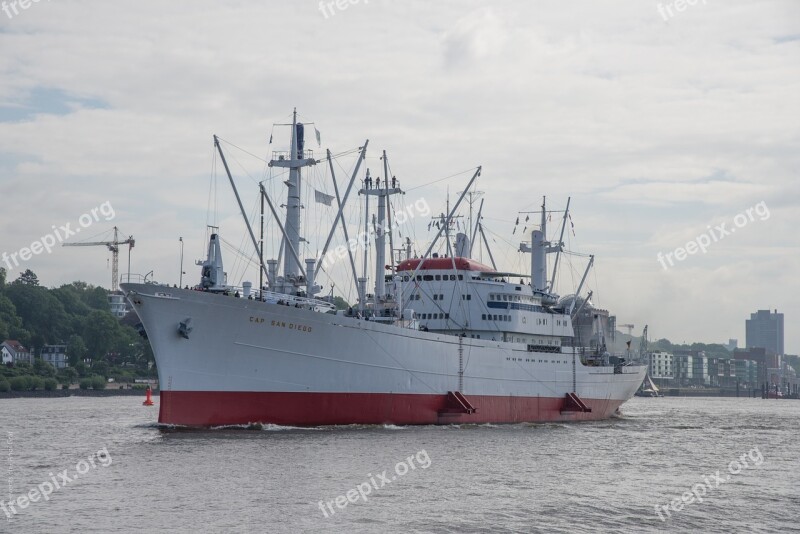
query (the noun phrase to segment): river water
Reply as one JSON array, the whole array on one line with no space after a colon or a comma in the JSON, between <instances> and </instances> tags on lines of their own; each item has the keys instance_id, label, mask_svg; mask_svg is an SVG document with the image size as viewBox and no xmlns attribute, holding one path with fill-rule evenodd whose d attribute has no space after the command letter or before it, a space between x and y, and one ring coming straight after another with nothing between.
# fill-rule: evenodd
<instances>
[{"instance_id":1,"label":"river water","mask_svg":"<svg viewBox=\"0 0 800 534\"><path fill-rule=\"evenodd\" d=\"M622 407L622 416L598 423L424 427L347 427L304 429L277 427L191 431L158 428L156 407L142 407L140 397L74 398L0 400L0 473L0 532L27 533L52 532L240 532L244 533L347 532L779 532L800 531L800 449L798 428L800 401L717 398L633 399Z\"/></svg>"}]
</instances>

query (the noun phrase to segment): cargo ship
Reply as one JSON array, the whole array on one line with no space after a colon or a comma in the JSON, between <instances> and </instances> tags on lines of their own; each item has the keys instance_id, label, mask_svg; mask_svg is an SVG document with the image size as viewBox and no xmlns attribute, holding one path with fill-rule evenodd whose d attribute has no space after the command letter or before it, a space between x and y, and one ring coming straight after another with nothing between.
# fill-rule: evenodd
<instances>
[{"instance_id":1,"label":"cargo ship","mask_svg":"<svg viewBox=\"0 0 800 534\"><path fill-rule=\"evenodd\" d=\"M371 424L408 425L577 421L608 419L636 393L647 369L602 353L590 354L573 343L572 319L576 311L555 294L546 256L563 252L563 241L547 241L547 212L543 200L540 223L519 250L530 255L530 273L515 273L472 259L473 243L485 236L479 222L467 232L454 232L452 223L482 169L478 167L458 199L433 227L439 229L423 254L412 255L411 245L396 258L393 250L387 266L386 250L394 230L390 197L403 192L397 179L389 175L385 151L383 178L359 173L369 142L359 147L357 163L342 197L336 184L330 150L318 160L305 146L305 128L293 112L288 152L274 153L268 167L289 174L282 218L262 182L259 189L280 231L282 260L258 258L260 284L228 285L218 229L211 231L205 260L199 261L200 281L192 287L179 288L153 283L123 283L121 287L141 321L140 333L149 339L157 364L160 386L159 423L192 427L261 424L296 426ZM346 251L358 301L348 309L336 309L329 297L321 297L320 272L330 257L328 250L337 233L351 243L343 215L355 183L362 200L366 233L375 264L358 272L352 250ZM329 164L336 194L321 199L337 208L323 251L301 261L305 240L301 235L301 181L308 166ZM254 248L264 251L246 214L218 138L214 137L215 146L238 200ZM372 219L369 214L370 205L378 205Z\"/></svg>"}]
</instances>

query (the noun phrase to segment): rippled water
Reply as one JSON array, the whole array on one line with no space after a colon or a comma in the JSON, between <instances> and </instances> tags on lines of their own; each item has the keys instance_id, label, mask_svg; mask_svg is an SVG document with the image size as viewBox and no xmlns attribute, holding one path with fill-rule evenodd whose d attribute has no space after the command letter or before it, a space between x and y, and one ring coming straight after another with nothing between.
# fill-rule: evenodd
<instances>
[{"instance_id":1,"label":"rippled water","mask_svg":"<svg viewBox=\"0 0 800 534\"><path fill-rule=\"evenodd\" d=\"M800 401L748 399L634 399L623 406L623 416L600 423L442 427L348 427L309 429L269 427L258 430L175 431L156 427L157 408L144 408L138 398L13 399L0 401L1 472L0 499L9 501L9 481L15 499L67 469L68 477L79 468L87 472L7 520L0 510L0 532L361 532L644 532L651 531L756 532L797 531L800 511L798 421ZM692 488L717 471L727 479L717 487L712 478L702 502L692 502L662 521L654 511ZM730 463L756 448L763 461L734 475L729 470ZM337 504L361 483L366 502L354 491L357 501L338 509ZM401 461L407 465L412 454L415 468L400 477L394 467ZM326 518L318 502L330 502L335 513ZM87 458L105 447L109 455L93 456L94 468ZM383 488L377 474L387 470Z\"/></svg>"}]
</instances>

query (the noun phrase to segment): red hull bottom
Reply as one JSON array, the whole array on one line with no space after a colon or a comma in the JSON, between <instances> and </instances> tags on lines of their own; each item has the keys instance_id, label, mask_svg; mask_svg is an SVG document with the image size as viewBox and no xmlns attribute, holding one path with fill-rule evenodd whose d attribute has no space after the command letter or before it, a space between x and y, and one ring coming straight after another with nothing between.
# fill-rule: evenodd
<instances>
[{"instance_id":1,"label":"red hull bottom","mask_svg":"<svg viewBox=\"0 0 800 534\"><path fill-rule=\"evenodd\" d=\"M196 427L203 427L257 423L291 426L305 426L371 424L423 425L436 424L462 424L583 421L606 419L614 413L624 401L603 399L582 399L592 412L562 411L567 407L564 398L467 395L467 399L476 409L476 413L443 413L449 407L447 395L372 393L288 393L161 391L160 397L159 423Z\"/></svg>"}]
</instances>

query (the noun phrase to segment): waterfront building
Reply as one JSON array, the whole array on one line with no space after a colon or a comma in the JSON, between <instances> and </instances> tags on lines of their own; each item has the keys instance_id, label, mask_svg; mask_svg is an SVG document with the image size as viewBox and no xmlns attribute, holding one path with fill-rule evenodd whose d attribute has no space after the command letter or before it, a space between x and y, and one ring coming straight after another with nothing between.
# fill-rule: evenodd
<instances>
[{"instance_id":1,"label":"waterfront building","mask_svg":"<svg viewBox=\"0 0 800 534\"><path fill-rule=\"evenodd\" d=\"M19 341L13 340L7 340L2 343L0 350L2 354L2 360L4 364L9 363L17 364L17 363L22 362L33 363L33 356L32 352L25 348Z\"/></svg>"},{"instance_id":2,"label":"waterfront building","mask_svg":"<svg viewBox=\"0 0 800 534\"><path fill-rule=\"evenodd\" d=\"M674 378L673 363L674 354L662 351L660 352L653 352L648 355L648 371L651 378L662 380L671 380Z\"/></svg>"},{"instance_id":3,"label":"waterfront building","mask_svg":"<svg viewBox=\"0 0 800 534\"><path fill-rule=\"evenodd\" d=\"M751 314L751 318L746 321L746 348L764 348L768 351L780 355L784 354L784 314L778 313L776 309L773 314L768 310L759 310L755 313Z\"/></svg>"},{"instance_id":4,"label":"waterfront building","mask_svg":"<svg viewBox=\"0 0 800 534\"><path fill-rule=\"evenodd\" d=\"M112 314L119 319L125 317L129 310L129 305L124 295L120 292L115 292L108 295L109 306Z\"/></svg>"},{"instance_id":5,"label":"waterfront building","mask_svg":"<svg viewBox=\"0 0 800 534\"><path fill-rule=\"evenodd\" d=\"M68 367L67 349L66 345L61 344L59 345L46 345L42 348L41 355L42 360L48 363L57 369L62 369Z\"/></svg>"},{"instance_id":6,"label":"waterfront building","mask_svg":"<svg viewBox=\"0 0 800 534\"><path fill-rule=\"evenodd\" d=\"M686 354L674 354L673 359L673 373L676 385L689 385L694 384L694 356Z\"/></svg>"}]
</instances>

